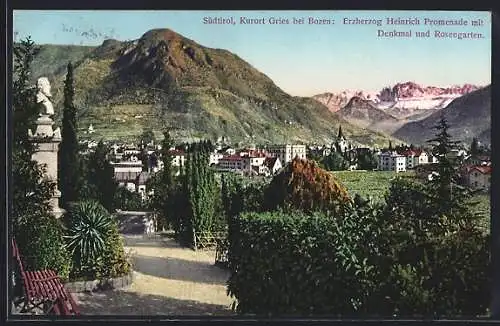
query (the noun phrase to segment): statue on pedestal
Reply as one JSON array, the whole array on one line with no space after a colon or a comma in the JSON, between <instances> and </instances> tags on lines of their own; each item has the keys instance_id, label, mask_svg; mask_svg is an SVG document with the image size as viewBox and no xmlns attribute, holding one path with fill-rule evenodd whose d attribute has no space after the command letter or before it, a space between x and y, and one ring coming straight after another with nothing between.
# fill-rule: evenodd
<instances>
[{"instance_id":1,"label":"statue on pedestal","mask_svg":"<svg viewBox=\"0 0 500 326\"><path fill-rule=\"evenodd\" d=\"M28 134L33 142L37 144L37 148L32 158L39 163L46 165L46 177L53 180L57 185L51 200L51 205L55 216L58 218L65 212L59 206L59 199L62 193L57 189L58 163L58 151L61 140L61 131L58 127L54 132L53 128L54 122L51 117L54 115L54 108L51 99L51 86L47 77L42 77L37 80L37 87L38 91L36 95L36 101L40 106L39 118L35 121L36 129L35 133L28 129Z\"/></svg>"},{"instance_id":2,"label":"statue on pedestal","mask_svg":"<svg viewBox=\"0 0 500 326\"><path fill-rule=\"evenodd\" d=\"M42 77L37 80L37 87L38 91L36 96L37 100L37 103L41 103L43 107L43 111L38 114L41 116L50 116L54 115L54 109L52 103L50 99L52 97L51 92L51 86L49 81L47 77Z\"/></svg>"},{"instance_id":3,"label":"statue on pedestal","mask_svg":"<svg viewBox=\"0 0 500 326\"><path fill-rule=\"evenodd\" d=\"M36 95L36 100L40 107L39 117L36 122L37 128L35 132L33 136L38 137L45 138L53 136L53 131L52 126L54 123L51 118L54 114L54 110L53 105L51 101L51 86L49 81L47 77L42 77L37 80L37 87L38 91ZM27 131L31 134L33 134L31 131Z\"/></svg>"}]
</instances>

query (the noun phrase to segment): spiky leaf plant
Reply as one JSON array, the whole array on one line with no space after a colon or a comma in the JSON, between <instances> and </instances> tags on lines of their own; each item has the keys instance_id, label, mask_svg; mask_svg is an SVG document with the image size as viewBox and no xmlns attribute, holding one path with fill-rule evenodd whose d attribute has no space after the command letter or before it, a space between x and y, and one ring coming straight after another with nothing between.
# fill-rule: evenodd
<instances>
[{"instance_id":1,"label":"spiky leaf plant","mask_svg":"<svg viewBox=\"0 0 500 326\"><path fill-rule=\"evenodd\" d=\"M72 254L75 262L80 265L86 265L104 252L105 248L105 240L106 236L111 230L113 220L111 214L99 203L95 201L85 201L73 204L69 210L67 233L67 247Z\"/></svg>"}]
</instances>

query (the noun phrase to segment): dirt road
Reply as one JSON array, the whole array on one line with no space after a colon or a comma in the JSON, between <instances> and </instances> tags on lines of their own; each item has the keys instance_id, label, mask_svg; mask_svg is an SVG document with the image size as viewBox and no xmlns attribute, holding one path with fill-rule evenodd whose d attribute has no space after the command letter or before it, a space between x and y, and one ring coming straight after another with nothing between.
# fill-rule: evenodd
<instances>
[{"instance_id":1,"label":"dirt road","mask_svg":"<svg viewBox=\"0 0 500 326\"><path fill-rule=\"evenodd\" d=\"M124 250L133 252L134 274L134 283L127 289L76 295L82 310L82 314L91 315L204 315L226 316L234 313L229 309L233 301L226 293L226 282L229 276L228 272L214 265L214 252L198 251L180 247L175 241L158 238L148 238L142 235L125 235L126 246Z\"/></svg>"}]
</instances>

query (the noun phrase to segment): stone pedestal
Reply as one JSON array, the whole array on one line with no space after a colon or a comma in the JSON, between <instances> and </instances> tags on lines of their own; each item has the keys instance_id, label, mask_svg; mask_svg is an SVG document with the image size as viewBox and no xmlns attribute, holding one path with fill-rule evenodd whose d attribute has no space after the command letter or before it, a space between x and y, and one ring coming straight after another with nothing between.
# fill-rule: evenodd
<instances>
[{"instance_id":1,"label":"stone pedestal","mask_svg":"<svg viewBox=\"0 0 500 326\"><path fill-rule=\"evenodd\" d=\"M45 165L46 169L46 176L56 184L56 188L50 202L53 209L53 214L59 219L65 211L59 207L59 198L61 197L61 193L58 189L57 184L58 178L58 153L59 145L61 141L61 137L59 128L54 131L52 129L54 122L48 115L42 115L36 122L36 126L37 128L34 134L30 130L28 131L31 139L38 147L32 157L36 161L40 164Z\"/></svg>"}]
</instances>

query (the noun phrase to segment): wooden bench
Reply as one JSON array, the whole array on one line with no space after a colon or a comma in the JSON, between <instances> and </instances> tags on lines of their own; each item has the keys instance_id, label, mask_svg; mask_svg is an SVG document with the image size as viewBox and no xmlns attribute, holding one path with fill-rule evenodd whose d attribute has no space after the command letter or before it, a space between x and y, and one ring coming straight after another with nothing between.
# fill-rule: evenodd
<instances>
[{"instance_id":1,"label":"wooden bench","mask_svg":"<svg viewBox=\"0 0 500 326\"><path fill-rule=\"evenodd\" d=\"M12 243L13 255L18 264L20 277L22 281L23 295L21 312L35 312L36 308L41 308L45 313L65 316L70 315L79 315L80 313L77 305L71 294L66 289L61 281L60 277L52 270L30 271L26 271L17 245L13 238Z\"/></svg>"}]
</instances>

